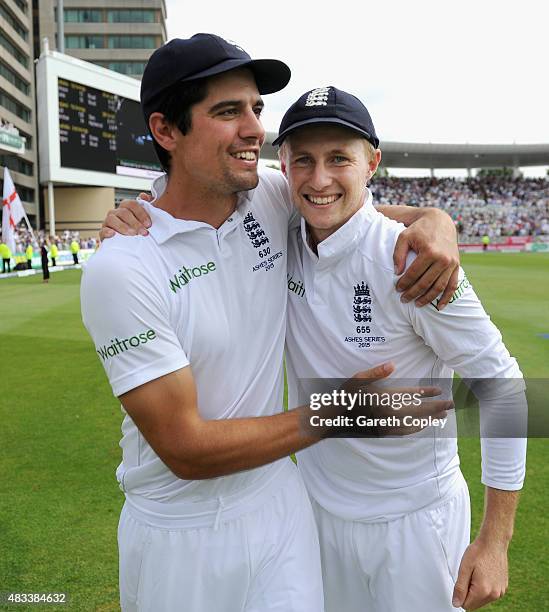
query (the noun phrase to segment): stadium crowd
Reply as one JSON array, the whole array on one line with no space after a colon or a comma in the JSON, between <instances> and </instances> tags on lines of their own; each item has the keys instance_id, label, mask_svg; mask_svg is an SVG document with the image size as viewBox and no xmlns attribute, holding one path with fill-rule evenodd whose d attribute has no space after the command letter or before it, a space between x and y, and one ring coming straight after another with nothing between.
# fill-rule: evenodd
<instances>
[{"instance_id":1,"label":"stadium crowd","mask_svg":"<svg viewBox=\"0 0 549 612\"><path fill-rule=\"evenodd\" d=\"M545 179L517 178L493 176L479 178L458 179L454 178L416 178L376 177L370 186L377 204L405 204L419 206L433 206L443 209L451 215L457 226L460 242L471 242L485 235L495 238L506 236L549 236L549 181Z\"/></svg>"},{"instance_id":2,"label":"stadium crowd","mask_svg":"<svg viewBox=\"0 0 549 612\"><path fill-rule=\"evenodd\" d=\"M516 178L493 176L486 176L481 178L431 178L375 177L370 186L376 204L404 204L416 206L432 206L443 209L450 214L456 224L460 242L474 242L487 235L496 242L501 237L514 236L549 237L549 179ZM34 233L36 241L23 224L16 229L16 252L23 252L30 243L36 248L43 242L56 244L59 250L68 250L72 241L76 240L82 249L96 249L97 243L96 238L80 239L79 232L67 230L51 239L43 230Z\"/></svg>"},{"instance_id":3,"label":"stadium crowd","mask_svg":"<svg viewBox=\"0 0 549 612\"><path fill-rule=\"evenodd\" d=\"M98 241L94 238L85 239L81 238L78 231L73 231L65 230L60 234L53 237L49 236L44 230L34 230L34 238L29 230L22 224L16 228L15 237L16 253L23 253L29 244L38 250L43 242L47 245L56 244L59 250L69 250L72 242L76 241L79 245L81 249L95 249Z\"/></svg>"}]
</instances>

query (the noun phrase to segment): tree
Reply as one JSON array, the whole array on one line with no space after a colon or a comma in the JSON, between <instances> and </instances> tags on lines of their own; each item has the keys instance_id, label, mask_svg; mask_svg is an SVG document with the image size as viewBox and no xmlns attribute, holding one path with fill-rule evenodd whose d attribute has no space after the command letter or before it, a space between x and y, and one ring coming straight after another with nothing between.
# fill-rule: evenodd
<instances>
[{"instance_id":1,"label":"tree","mask_svg":"<svg viewBox=\"0 0 549 612\"><path fill-rule=\"evenodd\" d=\"M375 176L382 178L387 178L390 176L388 171L386 167L379 165L376 171L376 175Z\"/></svg>"},{"instance_id":2,"label":"tree","mask_svg":"<svg viewBox=\"0 0 549 612\"><path fill-rule=\"evenodd\" d=\"M483 168L478 170L476 175L478 178L497 177L507 178L522 177L522 173L514 174L513 168L503 167L501 168Z\"/></svg>"}]
</instances>

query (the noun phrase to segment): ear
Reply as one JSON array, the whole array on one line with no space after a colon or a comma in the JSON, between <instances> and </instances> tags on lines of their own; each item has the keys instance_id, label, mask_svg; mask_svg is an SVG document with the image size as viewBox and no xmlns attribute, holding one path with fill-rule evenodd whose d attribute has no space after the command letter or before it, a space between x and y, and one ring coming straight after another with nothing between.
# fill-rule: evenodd
<instances>
[{"instance_id":1,"label":"ear","mask_svg":"<svg viewBox=\"0 0 549 612\"><path fill-rule=\"evenodd\" d=\"M279 156L280 165L281 171L286 178L288 178L287 175L287 168L285 156Z\"/></svg>"},{"instance_id":2,"label":"ear","mask_svg":"<svg viewBox=\"0 0 549 612\"><path fill-rule=\"evenodd\" d=\"M163 114L158 112L153 112L149 118L149 128L153 137L158 143L161 146L168 151L173 151L176 146L176 139L178 128L171 123L167 122Z\"/></svg>"},{"instance_id":3,"label":"ear","mask_svg":"<svg viewBox=\"0 0 549 612\"><path fill-rule=\"evenodd\" d=\"M281 171L286 178L288 178L287 167L287 160L288 154L287 147L288 145L284 141L280 147L279 146L278 152L278 156L280 164Z\"/></svg>"},{"instance_id":4,"label":"ear","mask_svg":"<svg viewBox=\"0 0 549 612\"><path fill-rule=\"evenodd\" d=\"M369 178L368 180L372 178L377 170L381 160L381 152L380 148L375 150L375 155L374 160L369 161L369 169L370 173Z\"/></svg>"}]
</instances>

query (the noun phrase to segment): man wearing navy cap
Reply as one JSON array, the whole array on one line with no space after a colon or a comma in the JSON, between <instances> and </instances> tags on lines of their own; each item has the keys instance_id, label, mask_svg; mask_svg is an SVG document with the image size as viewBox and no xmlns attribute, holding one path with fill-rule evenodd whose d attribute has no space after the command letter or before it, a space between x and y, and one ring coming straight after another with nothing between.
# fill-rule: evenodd
<instances>
[{"instance_id":1,"label":"man wearing navy cap","mask_svg":"<svg viewBox=\"0 0 549 612\"><path fill-rule=\"evenodd\" d=\"M243 50L211 34L198 34L187 40L174 40L152 54L142 80L142 106L159 158L167 173L153 184L154 205L142 203L153 223L148 237L115 236L87 264L82 283L82 313L114 392L121 400L126 414L122 428L123 460L116 474L126 499L119 526L121 604L124 610L246 611L319 612L323 607L318 541L312 511L302 480L287 455L319 440L321 435L306 434L299 428L300 410L281 413L283 397L282 356L285 330L287 229L293 211L286 182L278 172L257 173L257 162L265 134L259 118L263 104L260 95L282 89L290 78L289 68L275 60L252 60ZM373 368L365 377L382 378L391 369ZM433 402L433 410L443 410L446 402Z\"/></svg>"},{"instance_id":2,"label":"man wearing navy cap","mask_svg":"<svg viewBox=\"0 0 549 612\"><path fill-rule=\"evenodd\" d=\"M288 68L278 60L252 60L242 51L213 35L198 35L188 40L174 40L152 54L142 80L142 107L169 178L157 181L152 192L163 192L147 209L153 221L150 238L118 236L106 242L85 269L82 284L82 314L116 396L120 397L125 412L122 441L123 459L116 475L126 498L119 525L121 609L125 610L213 612L234 610L316 612L323 608L318 543L311 506L299 475L288 454L315 441L299 432L297 412L281 414L283 387L282 355L285 329L285 290L288 207L280 206L280 187L266 177L258 184L256 165L264 134L259 118L263 104L260 94L283 88L291 76Z\"/></svg>"},{"instance_id":3,"label":"man wearing navy cap","mask_svg":"<svg viewBox=\"0 0 549 612\"><path fill-rule=\"evenodd\" d=\"M451 385L454 369L462 378L498 380L488 392L480 388L481 424L507 423L502 436L482 438L482 480L486 487L486 512L478 537L469 545L470 516L468 491L459 467L454 414L411 437L396 439L328 439L297 454L299 468L310 493L319 531L327 612L449 612L457 607L474 610L500 597L507 588L507 550L512 534L518 491L524 482L526 439L513 437L523 432L526 404L521 373L463 273L449 305L441 311L437 300L422 310L401 301L394 289L393 248L404 227L375 211L367 184L380 163L379 141L369 112L357 98L334 87L321 87L304 94L284 115L277 140L282 170L288 179L293 201L303 218L289 233L288 278L303 290L289 292L286 362L290 408L302 404L299 392L300 381L311 379L339 379L354 370L392 360L395 366L390 379L404 379L415 384Z\"/></svg>"}]
</instances>

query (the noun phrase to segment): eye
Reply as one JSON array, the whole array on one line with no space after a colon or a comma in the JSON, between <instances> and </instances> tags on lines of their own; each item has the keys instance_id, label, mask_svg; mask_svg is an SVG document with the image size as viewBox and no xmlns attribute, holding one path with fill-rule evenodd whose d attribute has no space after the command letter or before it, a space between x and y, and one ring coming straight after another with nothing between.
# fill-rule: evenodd
<instances>
[{"instance_id":1,"label":"eye","mask_svg":"<svg viewBox=\"0 0 549 612\"><path fill-rule=\"evenodd\" d=\"M219 116L226 116L228 117L236 115L238 113L238 109L234 108L230 108L222 111L219 114Z\"/></svg>"},{"instance_id":2,"label":"eye","mask_svg":"<svg viewBox=\"0 0 549 612\"><path fill-rule=\"evenodd\" d=\"M310 157L306 156L302 156L295 159L294 158L293 164L299 166L305 166L309 164L311 160Z\"/></svg>"},{"instance_id":3,"label":"eye","mask_svg":"<svg viewBox=\"0 0 549 612\"><path fill-rule=\"evenodd\" d=\"M337 164L339 164L344 163L348 161L348 158L342 155L336 155L333 157L333 161Z\"/></svg>"},{"instance_id":4,"label":"eye","mask_svg":"<svg viewBox=\"0 0 549 612\"><path fill-rule=\"evenodd\" d=\"M262 113L263 109L262 105L254 108L254 112L257 117L260 117Z\"/></svg>"}]
</instances>

